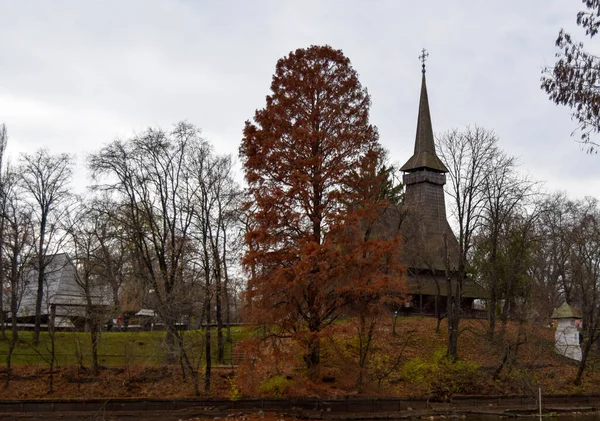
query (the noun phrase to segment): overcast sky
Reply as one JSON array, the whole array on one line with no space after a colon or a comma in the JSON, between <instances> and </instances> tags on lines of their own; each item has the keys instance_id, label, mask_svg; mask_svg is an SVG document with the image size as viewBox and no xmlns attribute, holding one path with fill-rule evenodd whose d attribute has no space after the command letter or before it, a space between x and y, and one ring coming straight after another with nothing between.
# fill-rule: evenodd
<instances>
[{"instance_id":1,"label":"overcast sky","mask_svg":"<svg viewBox=\"0 0 600 421\"><path fill-rule=\"evenodd\" d=\"M200 127L219 153L237 154L244 122L264 105L277 60L295 49L323 43L344 50L372 97L371 120L379 129L381 143L389 150L392 161L402 164L412 155L420 85L420 49L428 49L427 80L434 132L476 124L496 132L503 150L520 159L522 170L545 184L548 191L563 190L573 197L600 196L600 155L587 155L571 135L575 125L567 109L553 105L539 87L542 67L554 63L554 43L561 26L587 42L575 24L576 12L582 7L579 1L551 0L434 0L422 1L380 0L295 1L275 0L199 1L153 0L125 1L0 1L0 121L8 125L10 156L42 148L76 154L79 167L76 184L80 189L88 183L83 167L87 154L118 137L125 138L150 126L171 127L175 121L186 120Z\"/></svg>"}]
</instances>

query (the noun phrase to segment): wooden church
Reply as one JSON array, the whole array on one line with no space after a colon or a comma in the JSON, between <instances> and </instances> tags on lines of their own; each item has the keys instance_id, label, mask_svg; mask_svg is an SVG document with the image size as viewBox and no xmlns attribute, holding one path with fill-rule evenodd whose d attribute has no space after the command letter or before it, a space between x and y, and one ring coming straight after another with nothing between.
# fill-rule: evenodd
<instances>
[{"instance_id":1,"label":"wooden church","mask_svg":"<svg viewBox=\"0 0 600 421\"><path fill-rule=\"evenodd\" d=\"M447 169L436 153L426 84L425 67L423 63L421 88L415 142L413 154L400 169L403 173L403 181L405 188L404 204L397 211L393 219L404 242L402 254L402 262L407 269L407 283L412 299L407 305L410 312L433 313L437 307L445 310L447 293L446 287L449 276L455 286L459 255L458 242L447 220L444 191ZM472 309L474 300L483 294L471 280L463 284L463 297L462 308L467 311Z\"/></svg>"}]
</instances>

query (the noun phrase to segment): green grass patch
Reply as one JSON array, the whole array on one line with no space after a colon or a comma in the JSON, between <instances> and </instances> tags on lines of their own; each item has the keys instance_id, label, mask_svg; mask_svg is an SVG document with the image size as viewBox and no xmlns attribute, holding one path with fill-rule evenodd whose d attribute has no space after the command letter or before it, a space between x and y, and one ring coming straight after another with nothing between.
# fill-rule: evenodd
<instances>
[{"instance_id":1,"label":"green grass patch","mask_svg":"<svg viewBox=\"0 0 600 421\"><path fill-rule=\"evenodd\" d=\"M98 343L98 357L100 365L119 367L134 365L159 365L163 364L169 348L166 342L166 331L149 331L147 332L101 332ZM91 336L89 332L55 332L55 350L56 362L58 366L69 366L82 364L88 367L91 363ZM20 331L19 336L19 341L13 353L12 361L13 365L46 365L50 362L51 348L51 340L48 332L40 332L40 342L37 346L33 346L33 331ZM204 356L204 330L191 330L183 332L184 344L189 357L197 361ZM231 342L225 341L225 355L226 363L231 363L232 348L237 341L249 335L248 330L242 327L231 327ZM0 340L0 364L4 363L9 350L11 333L7 331L7 340ZM212 356L213 364L216 364L217 346L217 334L216 329L211 331Z\"/></svg>"}]
</instances>

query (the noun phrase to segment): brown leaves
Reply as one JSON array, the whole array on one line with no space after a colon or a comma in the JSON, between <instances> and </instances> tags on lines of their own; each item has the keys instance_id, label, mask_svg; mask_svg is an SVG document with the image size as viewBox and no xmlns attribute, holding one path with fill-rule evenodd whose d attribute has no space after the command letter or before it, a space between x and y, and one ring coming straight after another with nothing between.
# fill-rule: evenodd
<instances>
[{"instance_id":1,"label":"brown leaves","mask_svg":"<svg viewBox=\"0 0 600 421\"><path fill-rule=\"evenodd\" d=\"M570 35L561 29L555 45L561 50L556 54L557 62L553 68L546 68L542 71L541 88L548 94L550 99L557 104L569 107L572 111L572 116L578 123L578 129L581 133L581 142L589 146L588 152L592 153L599 144L590 138L600 132L600 87L598 83L600 75L600 59L584 50L584 43L574 41ZM580 11L577 16L577 24L583 27L590 38L596 35L600 26L600 0L584 0L584 4L589 11Z\"/></svg>"},{"instance_id":2,"label":"brown leaves","mask_svg":"<svg viewBox=\"0 0 600 421\"><path fill-rule=\"evenodd\" d=\"M369 234L378 216L377 209L383 204L381 193L383 183L378 172L383 156L376 128L369 123L370 97L358 80L358 75L342 52L327 46L313 46L306 49L298 49L278 61L265 108L256 111L253 122L246 122L240 153L249 187L250 198L248 209L252 209L246 241L249 248L243 263L251 274L247 298L252 320L274 324L296 334L300 341L300 331L309 330L312 337L339 317L350 300L377 300L387 291L392 279L400 279L389 255L399 247L396 238L371 238ZM310 338L311 354L318 359L318 345Z\"/></svg>"}]
</instances>

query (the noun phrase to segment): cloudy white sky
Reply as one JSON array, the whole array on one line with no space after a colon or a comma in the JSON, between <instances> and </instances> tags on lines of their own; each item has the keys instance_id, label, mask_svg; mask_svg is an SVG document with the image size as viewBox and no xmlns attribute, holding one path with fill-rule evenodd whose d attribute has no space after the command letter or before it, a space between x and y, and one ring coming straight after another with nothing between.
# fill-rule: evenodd
<instances>
[{"instance_id":1,"label":"cloudy white sky","mask_svg":"<svg viewBox=\"0 0 600 421\"><path fill-rule=\"evenodd\" d=\"M200 127L219 153L237 153L244 121L265 104L276 61L294 49L317 44L329 44L344 51L372 96L371 120L379 128L381 143L388 149L392 160L403 164L413 152L420 79L419 51L425 47L430 54L427 64L428 87L434 132L476 124L495 131L505 152L520 158L522 171L545 183L547 190L565 190L571 197L600 196L600 155L588 156L570 135L575 126L567 109L553 105L539 88L541 68L554 62L554 42L561 26L585 40L573 22L582 2L559 0L427 0L323 0L319 1L255 0L22 1L0 0L0 122L6 123L9 133L9 151L13 157L46 146L50 151L76 153L79 164L76 183L80 188L88 183L83 168L86 155L117 137L126 137L149 126L170 127L175 121L186 120Z\"/></svg>"}]
</instances>

